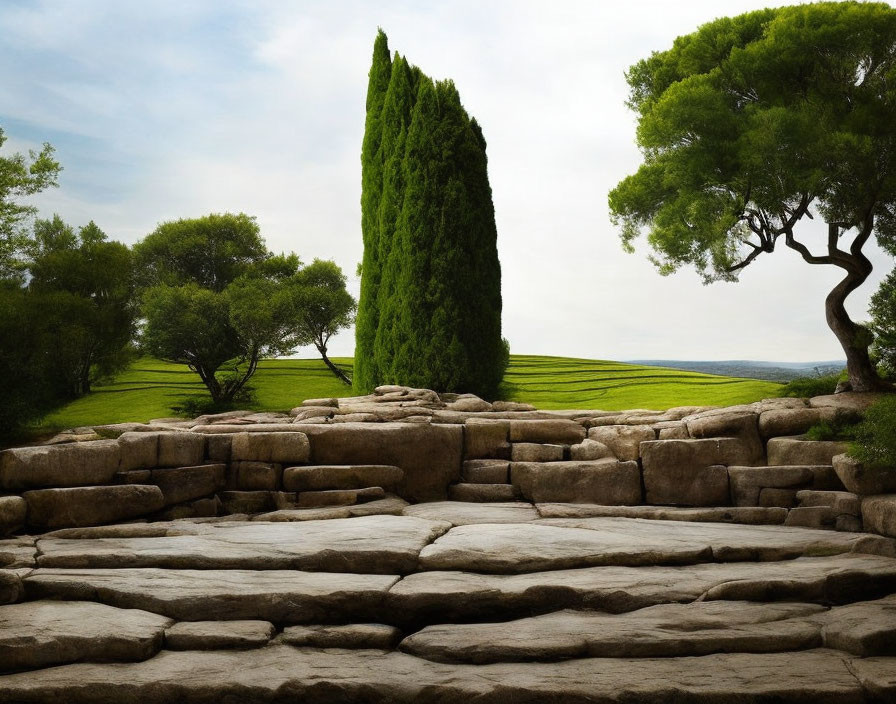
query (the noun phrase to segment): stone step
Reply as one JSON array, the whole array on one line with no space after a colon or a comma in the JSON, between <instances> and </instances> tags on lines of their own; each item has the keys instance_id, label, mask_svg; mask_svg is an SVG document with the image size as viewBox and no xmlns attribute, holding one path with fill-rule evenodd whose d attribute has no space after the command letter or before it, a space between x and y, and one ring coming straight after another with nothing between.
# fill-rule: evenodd
<instances>
[{"instance_id":1,"label":"stone step","mask_svg":"<svg viewBox=\"0 0 896 704\"><path fill-rule=\"evenodd\" d=\"M316 466L288 467L283 471L283 485L285 490L303 492L318 490L343 490L362 489L375 486L393 489L404 479L404 471L399 467L392 465L318 465Z\"/></svg>"},{"instance_id":2,"label":"stone step","mask_svg":"<svg viewBox=\"0 0 896 704\"><path fill-rule=\"evenodd\" d=\"M504 502L513 501L519 498L519 492L512 484L459 483L448 486L448 495L450 500L465 502Z\"/></svg>"},{"instance_id":3,"label":"stone step","mask_svg":"<svg viewBox=\"0 0 896 704\"><path fill-rule=\"evenodd\" d=\"M296 508L316 508L332 506L346 506L384 499L386 495L383 488L378 486L358 489L342 489L298 492Z\"/></svg>"},{"instance_id":4,"label":"stone step","mask_svg":"<svg viewBox=\"0 0 896 704\"><path fill-rule=\"evenodd\" d=\"M417 517L448 522L456 526L480 523L525 523L540 519L540 514L530 503L518 501L504 502L474 502L446 501L412 505L403 509L402 514Z\"/></svg>"},{"instance_id":5,"label":"stone step","mask_svg":"<svg viewBox=\"0 0 896 704\"><path fill-rule=\"evenodd\" d=\"M169 650L206 650L233 649L247 649L261 647L267 644L275 634L276 630L273 624L267 621L249 620L233 620L229 621L202 621L177 623L165 630L165 648Z\"/></svg>"},{"instance_id":6,"label":"stone step","mask_svg":"<svg viewBox=\"0 0 896 704\"><path fill-rule=\"evenodd\" d=\"M463 483L480 484L505 484L509 482L509 462L505 460L487 460L468 460L463 463L462 473Z\"/></svg>"},{"instance_id":7,"label":"stone step","mask_svg":"<svg viewBox=\"0 0 896 704\"><path fill-rule=\"evenodd\" d=\"M788 514L788 509L777 507L692 507L640 506L612 506L589 504L550 503L537 503L536 507L542 518L568 518L613 517L640 518L677 521L715 522L754 525L779 525L784 523Z\"/></svg>"},{"instance_id":8,"label":"stone step","mask_svg":"<svg viewBox=\"0 0 896 704\"><path fill-rule=\"evenodd\" d=\"M279 701L287 691L290 699L311 704L336 701L419 702L427 701L536 702L633 702L659 704L670 700L719 704L734 701L830 704L862 704L875 695L878 701L891 701L896 692L892 676L896 658L857 660L837 651L821 649L787 653L757 654L734 653L687 658L587 658L555 663L505 663L478 665L433 663L404 653L375 650L339 651L276 645L249 651L163 652L146 662L123 664L76 664L0 677L0 700L20 702L65 701L69 704L129 700L149 704L176 701L185 703L219 701Z\"/></svg>"}]
</instances>

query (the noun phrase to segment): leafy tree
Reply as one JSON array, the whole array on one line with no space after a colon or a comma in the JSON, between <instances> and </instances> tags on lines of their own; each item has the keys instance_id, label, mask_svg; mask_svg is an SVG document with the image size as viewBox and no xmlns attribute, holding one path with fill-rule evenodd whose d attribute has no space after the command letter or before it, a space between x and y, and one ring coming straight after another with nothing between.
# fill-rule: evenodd
<instances>
[{"instance_id":1,"label":"leafy tree","mask_svg":"<svg viewBox=\"0 0 896 704\"><path fill-rule=\"evenodd\" d=\"M55 383L61 397L70 398L89 393L93 380L116 373L125 367L132 358L131 341L135 331L135 316L132 254L126 245L108 240L104 232L92 222L75 232L56 215L50 220L36 220L33 238L26 248L29 255L29 292L46 297L44 317L57 329L57 340L53 347Z\"/></svg>"},{"instance_id":2,"label":"leafy tree","mask_svg":"<svg viewBox=\"0 0 896 704\"><path fill-rule=\"evenodd\" d=\"M186 364L197 373L216 404L225 405L246 389L260 359L288 353L297 346L298 340L292 327L294 309L288 281L298 271L299 261L295 255L276 256L267 251L254 219L246 215L223 214L162 224L135 247L137 258L148 273L145 280L152 283L144 291L142 344L147 351L166 360Z\"/></svg>"},{"instance_id":3,"label":"leafy tree","mask_svg":"<svg viewBox=\"0 0 896 704\"><path fill-rule=\"evenodd\" d=\"M328 368L347 385L352 383L349 377L327 357L328 340L341 329L346 328L353 324L356 302L346 289L346 277L334 262L316 259L294 276L291 283L295 315L294 328L299 344L314 344Z\"/></svg>"},{"instance_id":4,"label":"leafy tree","mask_svg":"<svg viewBox=\"0 0 896 704\"><path fill-rule=\"evenodd\" d=\"M452 81L435 82L398 55L389 63L386 36L380 31L375 44L368 94L368 112L362 156L362 225L365 247L358 314L354 386L361 392L383 383L401 383L447 391L469 391L490 397L496 393L507 359L501 335L500 267L497 256L495 221L485 153L486 144L478 124L466 113Z\"/></svg>"},{"instance_id":5,"label":"leafy tree","mask_svg":"<svg viewBox=\"0 0 896 704\"><path fill-rule=\"evenodd\" d=\"M808 264L838 266L845 276L826 298L826 320L846 352L850 384L854 390L872 390L883 385L869 359L867 331L850 319L843 304L848 295L866 280L873 266L862 250L873 235L884 248L896 253L896 10L884 3L824 2L759 11L711 22L633 66L626 75L631 89L629 105L638 115L637 139L645 160L636 173L621 181L609 195L610 211L628 250L644 229L661 273L666 274L692 262L707 280L732 280L761 254L773 252L779 241L799 253ZM827 223L827 235L819 253L804 240L804 225L816 213Z\"/></svg>"},{"instance_id":6,"label":"leafy tree","mask_svg":"<svg viewBox=\"0 0 896 704\"><path fill-rule=\"evenodd\" d=\"M891 377L896 377L896 269L885 278L877 292L872 296L869 311L872 317L870 328L875 336L873 349L881 363Z\"/></svg>"}]
</instances>

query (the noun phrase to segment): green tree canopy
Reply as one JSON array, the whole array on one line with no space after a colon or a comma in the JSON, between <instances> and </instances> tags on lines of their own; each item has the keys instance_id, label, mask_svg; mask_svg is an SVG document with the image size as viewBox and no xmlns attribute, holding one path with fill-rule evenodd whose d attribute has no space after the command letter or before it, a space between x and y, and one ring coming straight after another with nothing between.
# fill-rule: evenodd
<instances>
[{"instance_id":1,"label":"green tree canopy","mask_svg":"<svg viewBox=\"0 0 896 704\"><path fill-rule=\"evenodd\" d=\"M868 357L869 336L848 317L844 299L866 280L873 267L862 249L871 237L896 254L896 11L884 3L822 2L814 4L759 11L711 22L633 66L626 75L631 89L629 105L638 115L637 140L644 158L637 172L620 182L608 197L611 213L627 249L645 229L654 261L663 275L693 263L707 281L732 280L761 254L773 252L780 240L809 263L839 266L845 276L826 298L826 319L846 352L850 381L856 391L882 386ZM815 213L828 224L825 240L817 244L805 240L805 224Z\"/></svg>"},{"instance_id":2,"label":"green tree canopy","mask_svg":"<svg viewBox=\"0 0 896 704\"><path fill-rule=\"evenodd\" d=\"M885 278L877 292L872 296L869 308L871 319L870 327L875 336L873 349L890 377L896 378L896 269Z\"/></svg>"}]
</instances>

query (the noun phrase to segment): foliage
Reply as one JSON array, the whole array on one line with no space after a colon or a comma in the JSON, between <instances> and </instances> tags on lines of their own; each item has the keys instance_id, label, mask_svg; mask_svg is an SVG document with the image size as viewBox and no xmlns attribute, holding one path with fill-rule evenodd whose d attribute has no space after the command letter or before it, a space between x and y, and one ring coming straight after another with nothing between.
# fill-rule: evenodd
<instances>
[{"instance_id":1,"label":"foliage","mask_svg":"<svg viewBox=\"0 0 896 704\"><path fill-rule=\"evenodd\" d=\"M815 396L828 395L835 393L837 384L845 378L845 371L844 373L820 375L813 377L801 377L794 379L781 387L779 395L783 397L810 398Z\"/></svg>"},{"instance_id":2,"label":"foliage","mask_svg":"<svg viewBox=\"0 0 896 704\"><path fill-rule=\"evenodd\" d=\"M856 442L850 446L849 454L867 465L892 469L896 470L896 396L885 396L866 411L864 419L856 428Z\"/></svg>"},{"instance_id":3,"label":"foliage","mask_svg":"<svg viewBox=\"0 0 896 704\"><path fill-rule=\"evenodd\" d=\"M627 249L645 228L657 267L665 275L691 262L707 281L732 280L760 254L773 252L780 238L811 264L829 264L842 268L846 276L827 297L827 320L847 353L850 380L855 391L879 387L860 328L850 320L842 302L868 277L872 265L861 250L873 233L888 250L896 252L896 104L893 79L896 72L896 11L883 3L821 2L814 4L763 10L707 23L692 34L677 38L670 50L655 53L632 67L626 76L631 88L629 104L638 115L637 139L645 160L636 173L620 182L609 196L610 210ZM823 254L814 254L797 236L796 230L815 210L829 224Z\"/></svg>"},{"instance_id":4,"label":"foliage","mask_svg":"<svg viewBox=\"0 0 896 704\"><path fill-rule=\"evenodd\" d=\"M806 437L811 440L818 441L848 441L856 439L857 425L858 424L847 418L835 418L831 420L823 420L810 427L806 433Z\"/></svg>"},{"instance_id":5,"label":"foliage","mask_svg":"<svg viewBox=\"0 0 896 704\"><path fill-rule=\"evenodd\" d=\"M435 82L397 54L390 62L386 36L380 32L375 43L367 100L367 119L362 154L362 228L365 248L356 334L355 390L366 393L380 383L397 383L449 391L469 391L488 397L496 393L506 359L501 337L500 267L497 256L494 212L487 173L486 144L478 124L466 113L452 81Z\"/></svg>"},{"instance_id":6,"label":"foliage","mask_svg":"<svg viewBox=\"0 0 896 704\"><path fill-rule=\"evenodd\" d=\"M885 374L891 377L896 376L896 269L885 278L877 292L871 298L869 312L872 318L870 328L875 336L873 351L882 367Z\"/></svg>"},{"instance_id":7,"label":"foliage","mask_svg":"<svg viewBox=\"0 0 896 704\"><path fill-rule=\"evenodd\" d=\"M228 404L242 391L256 370L260 359L290 352L297 345L297 337L291 328L292 302L287 282L296 272L300 262L295 255L276 256L266 250L254 219L244 215L223 214L162 224L135 247L138 260L149 273L145 280L154 283L143 291L143 315L146 322L141 336L145 351L167 360L186 364L197 373L216 404Z\"/></svg>"},{"instance_id":8,"label":"foliage","mask_svg":"<svg viewBox=\"0 0 896 704\"><path fill-rule=\"evenodd\" d=\"M330 370L347 385L352 381L327 357L327 346L330 338L340 330L351 326L357 306L356 302L346 289L346 277L334 262L316 259L292 277L291 286L295 318L293 324L293 330L299 344L313 344Z\"/></svg>"}]
</instances>

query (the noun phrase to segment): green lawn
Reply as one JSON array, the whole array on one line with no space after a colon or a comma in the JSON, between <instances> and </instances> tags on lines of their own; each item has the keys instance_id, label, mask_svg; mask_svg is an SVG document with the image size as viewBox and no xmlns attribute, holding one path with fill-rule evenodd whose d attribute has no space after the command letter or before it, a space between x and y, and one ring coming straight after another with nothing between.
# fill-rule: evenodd
<instances>
[{"instance_id":1,"label":"green lawn","mask_svg":"<svg viewBox=\"0 0 896 704\"><path fill-rule=\"evenodd\" d=\"M682 405L725 405L748 402L776 395L780 385L775 383L725 377L604 361L558 357L513 355L502 389L504 398L531 403L545 409L570 408L617 410L632 408L662 409ZM197 376L185 367L142 357L111 383L96 386L92 393L59 409L44 419L47 429L118 422L138 422L172 415L171 407L189 396L203 397L206 393ZM307 398L349 396L352 390L333 376L319 359L287 360L264 360L250 383L257 389L253 409L286 411ZM351 358L335 358L334 362L351 374Z\"/></svg>"}]
</instances>

